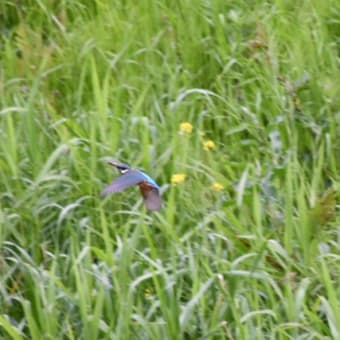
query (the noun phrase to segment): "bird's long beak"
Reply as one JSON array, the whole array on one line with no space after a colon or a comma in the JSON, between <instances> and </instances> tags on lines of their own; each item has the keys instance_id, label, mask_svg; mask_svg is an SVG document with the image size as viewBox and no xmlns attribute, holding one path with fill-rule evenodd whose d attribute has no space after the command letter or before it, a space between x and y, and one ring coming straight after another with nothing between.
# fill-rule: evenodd
<instances>
[{"instance_id":1,"label":"bird's long beak","mask_svg":"<svg viewBox=\"0 0 340 340\"><path fill-rule=\"evenodd\" d=\"M107 160L107 163L113 166L117 167L121 164L119 163L118 162L113 160L109 160L108 162Z\"/></svg>"}]
</instances>

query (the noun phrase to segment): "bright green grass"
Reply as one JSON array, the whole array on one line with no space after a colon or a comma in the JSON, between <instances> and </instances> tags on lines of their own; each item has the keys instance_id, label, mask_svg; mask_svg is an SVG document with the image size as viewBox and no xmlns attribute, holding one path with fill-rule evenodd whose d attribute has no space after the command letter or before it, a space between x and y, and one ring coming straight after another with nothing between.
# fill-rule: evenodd
<instances>
[{"instance_id":1,"label":"bright green grass","mask_svg":"<svg viewBox=\"0 0 340 340\"><path fill-rule=\"evenodd\" d=\"M214 1L201 0L165 1L79 1L7 0L0 3L0 312L0 338L13 339L340 339L340 221L336 207L340 162L340 4L338 0ZM145 210L136 187L101 201L98 192L117 175L104 161L109 156L145 169L162 186L164 205L160 212L151 213ZM176 186L171 185L171 175L185 172L186 180ZM179 125L188 121L194 126L191 133L179 134ZM217 148L207 151L202 147L205 140L212 140ZM219 193L210 188L215 181L225 187Z\"/></svg>"}]
</instances>

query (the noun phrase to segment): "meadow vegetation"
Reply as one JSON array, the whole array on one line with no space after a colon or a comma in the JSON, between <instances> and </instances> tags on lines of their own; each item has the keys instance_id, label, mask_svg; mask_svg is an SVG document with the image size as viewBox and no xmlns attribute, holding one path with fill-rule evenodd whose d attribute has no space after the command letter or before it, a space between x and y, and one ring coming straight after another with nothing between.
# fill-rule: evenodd
<instances>
[{"instance_id":1,"label":"meadow vegetation","mask_svg":"<svg viewBox=\"0 0 340 340\"><path fill-rule=\"evenodd\" d=\"M340 339L340 222L337 206L339 184L340 148L340 2L336 0L212 1L205 0L81 1L5 0L0 5L0 339ZM118 174L104 161L113 158L145 170L162 188L163 208L157 212L146 211L137 187L101 200L98 193Z\"/></svg>"}]
</instances>

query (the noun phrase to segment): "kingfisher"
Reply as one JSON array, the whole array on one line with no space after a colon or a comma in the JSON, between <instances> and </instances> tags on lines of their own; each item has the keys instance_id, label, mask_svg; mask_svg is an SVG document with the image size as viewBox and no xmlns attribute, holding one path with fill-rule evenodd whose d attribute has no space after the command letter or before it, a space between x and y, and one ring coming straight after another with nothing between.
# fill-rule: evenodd
<instances>
[{"instance_id":1,"label":"kingfisher","mask_svg":"<svg viewBox=\"0 0 340 340\"><path fill-rule=\"evenodd\" d=\"M144 200L146 207L151 210L159 210L161 206L161 200L159 190L160 189L156 182L149 176L145 173L137 169L131 168L129 165L111 160L107 163L117 168L117 169L123 175L113 180L111 184L106 187L101 193L102 198L107 195L113 193L121 192L127 188L134 185L138 185Z\"/></svg>"}]
</instances>

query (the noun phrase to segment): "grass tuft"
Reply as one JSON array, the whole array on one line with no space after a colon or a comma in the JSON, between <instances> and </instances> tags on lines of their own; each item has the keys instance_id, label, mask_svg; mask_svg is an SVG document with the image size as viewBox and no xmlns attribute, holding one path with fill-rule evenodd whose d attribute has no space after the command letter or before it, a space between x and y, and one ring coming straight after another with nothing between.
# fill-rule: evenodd
<instances>
[{"instance_id":1,"label":"grass tuft","mask_svg":"<svg viewBox=\"0 0 340 340\"><path fill-rule=\"evenodd\" d=\"M339 52L340 6L337 0L315 1L234 2L197 0L169 1L27 1L18 6L15 0L0 2L0 338L9 339L284 339L336 339L340 338L339 241L338 193L339 189L340 93ZM114 158L145 170L160 184L164 204L160 212L146 211L137 187L101 200L99 193L117 174L105 163L107 158Z\"/></svg>"}]
</instances>

